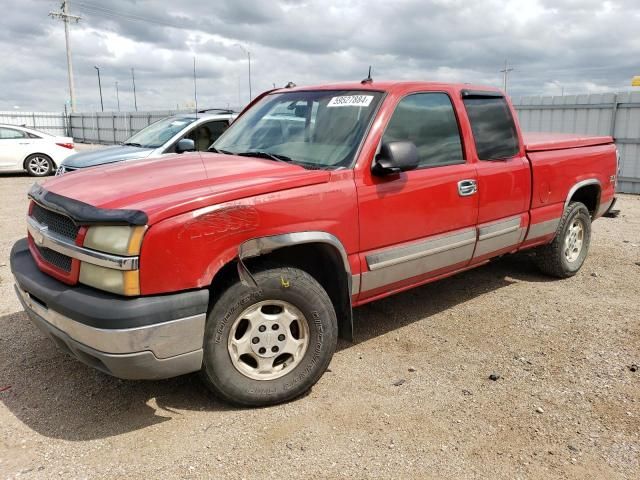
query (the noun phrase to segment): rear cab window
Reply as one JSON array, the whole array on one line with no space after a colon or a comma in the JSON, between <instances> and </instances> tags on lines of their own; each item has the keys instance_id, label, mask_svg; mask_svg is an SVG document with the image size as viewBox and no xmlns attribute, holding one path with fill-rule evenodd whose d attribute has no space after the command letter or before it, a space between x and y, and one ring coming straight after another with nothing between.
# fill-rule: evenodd
<instances>
[{"instance_id":1,"label":"rear cab window","mask_svg":"<svg viewBox=\"0 0 640 480\"><path fill-rule=\"evenodd\" d=\"M519 151L519 142L514 120L510 109L506 100L502 95L491 92L481 92L463 91L462 96L472 130L478 158L485 161L506 159L514 157Z\"/></svg>"}]
</instances>

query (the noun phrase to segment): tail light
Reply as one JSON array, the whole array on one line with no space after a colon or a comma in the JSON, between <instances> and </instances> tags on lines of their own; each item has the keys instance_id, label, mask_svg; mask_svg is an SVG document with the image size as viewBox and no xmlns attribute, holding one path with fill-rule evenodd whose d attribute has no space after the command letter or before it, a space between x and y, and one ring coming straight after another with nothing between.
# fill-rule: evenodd
<instances>
[{"instance_id":1,"label":"tail light","mask_svg":"<svg viewBox=\"0 0 640 480\"><path fill-rule=\"evenodd\" d=\"M57 143L55 144L64 148L71 149L75 148L73 143Z\"/></svg>"}]
</instances>

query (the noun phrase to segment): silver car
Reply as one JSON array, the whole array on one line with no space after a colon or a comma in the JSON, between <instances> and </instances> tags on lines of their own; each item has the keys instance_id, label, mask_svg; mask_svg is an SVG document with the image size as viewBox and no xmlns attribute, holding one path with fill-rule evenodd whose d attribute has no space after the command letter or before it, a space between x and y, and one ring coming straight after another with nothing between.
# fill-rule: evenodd
<instances>
[{"instance_id":1,"label":"silver car","mask_svg":"<svg viewBox=\"0 0 640 480\"><path fill-rule=\"evenodd\" d=\"M182 153L186 151L206 151L213 142L226 130L237 114L227 110L204 110L199 112L180 114L165 118L148 126L135 134L122 144L111 146L92 151L79 153L67 157L60 165L56 173L58 175L85 168L117 162L156 157L168 154Z\"/></svg>"}]
</instances>

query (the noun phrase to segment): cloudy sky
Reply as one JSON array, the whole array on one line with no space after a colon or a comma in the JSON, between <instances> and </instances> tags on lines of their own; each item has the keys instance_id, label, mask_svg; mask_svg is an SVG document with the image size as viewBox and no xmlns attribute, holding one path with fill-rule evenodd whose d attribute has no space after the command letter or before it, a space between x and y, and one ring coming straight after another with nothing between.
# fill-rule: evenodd
<instances>
[{"instance_id":1,"label":"cloudy sky","mask_svg":"<svg viewBox=\"0 0 640 480\"><path fill-rule=\"evenodd\" d=\"M89 111L100 107L95 64L101 69L105 110L116 110L115 81L119 84L121 109L133 109L131 68L135 68L138 105L140 109L168 109L189 106L193 101L193 57L197 59L199 106L234 107L248 100L247 56L239 45L251 52L253 94L293 81L299 85L363 79L369 65L373 65L373 79L415 79L503 84L500 71L506 58L514 69L509 78L510 95L578 93L629 90L632 75L640 75L640 0L383 0L185 0L179 1L145 0L70 0L71 12L83 18L70 27L78 109ZM0 50L3 54L0 75L0 110L62 110L68 98L68 87L63 23L47 17L49 11L60 9L60 0L3 0L0 21Z\"/></svg>"}]
</instances>

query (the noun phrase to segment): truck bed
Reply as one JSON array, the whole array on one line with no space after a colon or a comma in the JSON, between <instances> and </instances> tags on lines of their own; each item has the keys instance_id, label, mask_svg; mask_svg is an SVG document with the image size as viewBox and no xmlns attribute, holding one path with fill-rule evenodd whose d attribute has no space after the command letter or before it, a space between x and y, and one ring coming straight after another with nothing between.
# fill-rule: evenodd
<instances>
[{"instance_id":1,"label":"truck bed","mask_svg":"<svg viewBox=\"0 0 640 480\"><path fill-rule=\"evenodd\" d=\"M577 134L547 133L537 133L523 133L525 148L527 152L536 152L575 148L591 146L604 145L613 143L613 138L610 136L588 136Z\"/></svg>"}]
</instances>

